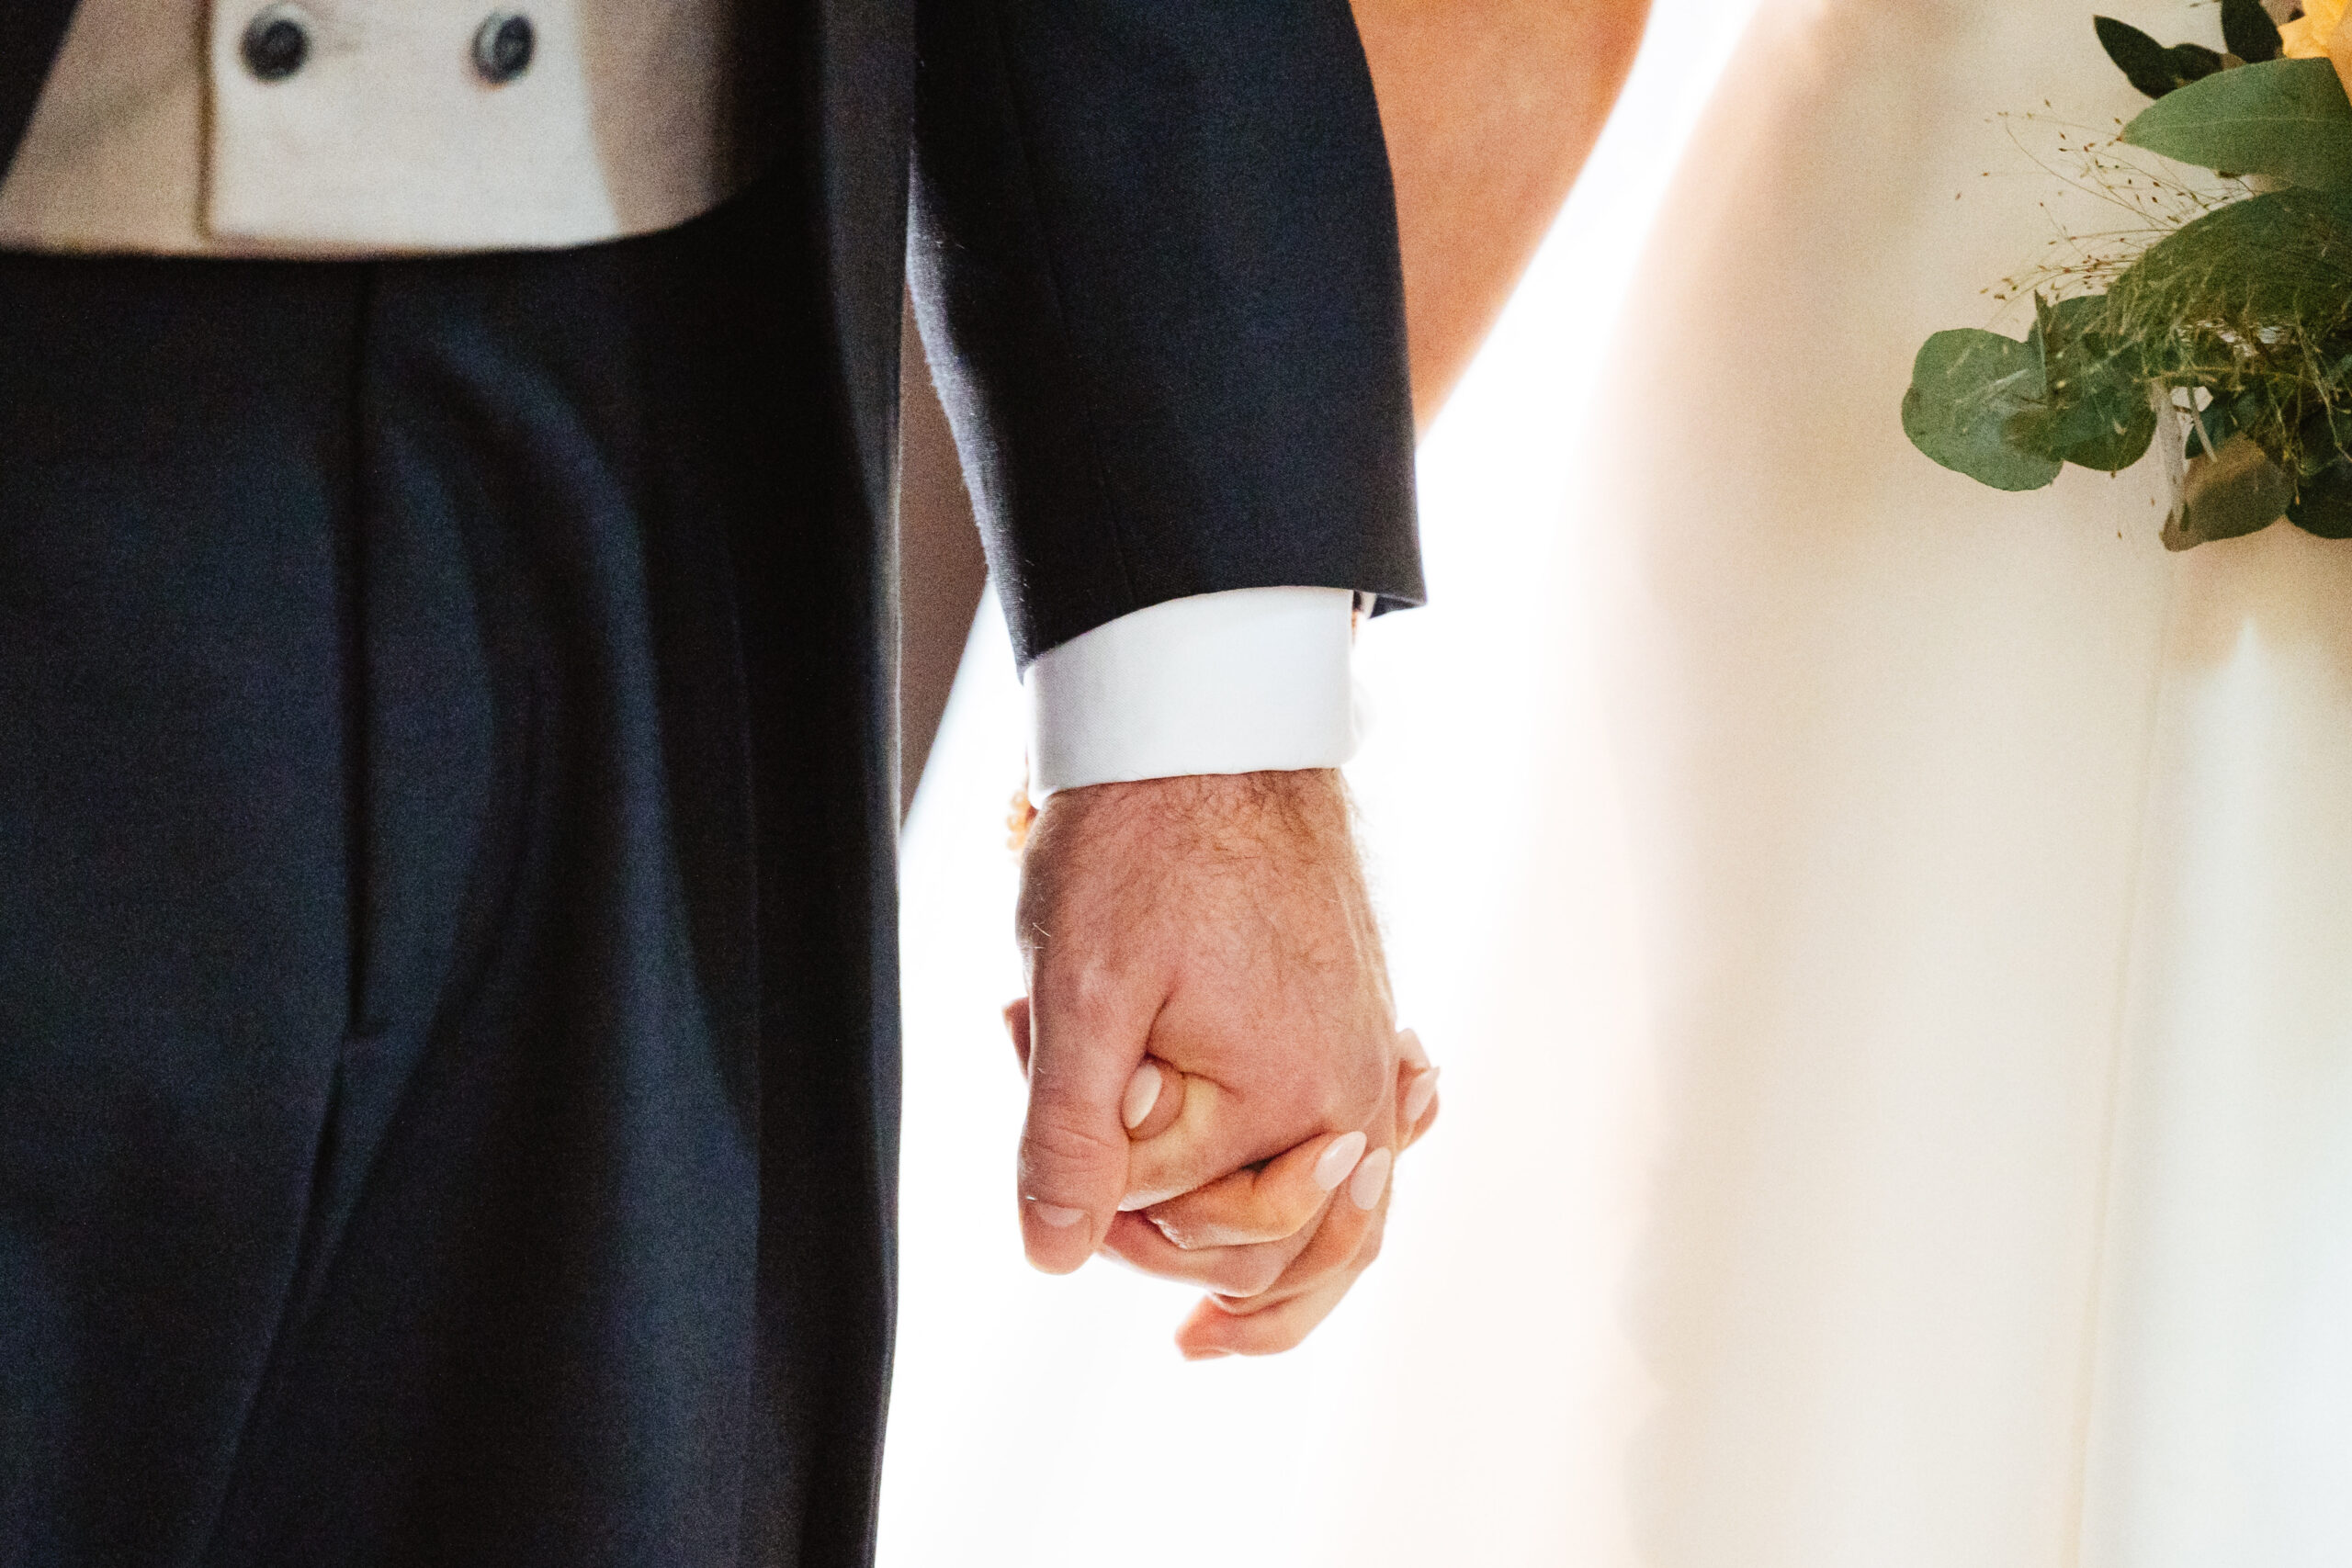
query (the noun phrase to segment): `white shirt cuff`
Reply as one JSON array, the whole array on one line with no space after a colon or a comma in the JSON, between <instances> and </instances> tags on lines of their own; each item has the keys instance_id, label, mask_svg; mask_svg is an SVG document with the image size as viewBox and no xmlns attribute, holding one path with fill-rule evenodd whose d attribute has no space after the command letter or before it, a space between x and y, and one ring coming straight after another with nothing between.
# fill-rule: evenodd
<instances>
[{"instance_id":1,"label":"white shirt cuff","mask_svg":"<svg viewBox=\"0 0 2352 1568\"><path fill-rule=\"evenodd\" d=\"M1352 757L1356 742L1351 662L1355 593L1343 588L1272 587L1228 591L1170 601L1128 614L1036 656L1023 675L1029 712L1030 797L1039 805L1054 791L1098 784L1194 774L1335 767Z\"/></svg>"}]
</instances>

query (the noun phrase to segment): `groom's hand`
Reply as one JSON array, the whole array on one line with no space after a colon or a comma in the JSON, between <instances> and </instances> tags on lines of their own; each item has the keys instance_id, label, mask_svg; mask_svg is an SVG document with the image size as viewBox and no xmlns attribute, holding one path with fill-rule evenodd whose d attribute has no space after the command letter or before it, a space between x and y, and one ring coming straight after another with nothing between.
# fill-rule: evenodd
<instances>
[{"instance_id":1,"label":"groom's hand","mask_svg":"<svg viewBox=\"0 0 2352 1568\"><path fill-rule=\"evenodd\" d=\"M1317 771L1189 777L1066 790L1052 796L1034 826L1025 854L1018 929L1030 978L1027 1003L1013 1010L1032 1087L1018 1174L1024 1246L1037 1268L1066 1273L1107 1242L1124 1257L1249 1297L1306 1263L1331 1301L1369 1257L1398 1128L1398 1051L1380 950L1336 773ZM1131 1213L1232 1176L1236 1179L1200 1212L1241 1217L1210 1234L1185 1235L1179 1204L1158 1229ZM1216 1258L1259 1278L1202 1278ZM1332 1169L1341 1163L1350 1201L1333 1202Z\"/></svg>"}]
</instances>

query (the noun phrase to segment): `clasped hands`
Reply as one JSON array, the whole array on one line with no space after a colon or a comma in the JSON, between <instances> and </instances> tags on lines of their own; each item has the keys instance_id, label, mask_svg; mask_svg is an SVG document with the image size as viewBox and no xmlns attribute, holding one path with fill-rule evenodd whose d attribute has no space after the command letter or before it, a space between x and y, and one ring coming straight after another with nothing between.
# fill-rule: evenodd
<instances>
[{"instance_id":1,"label":"clasped hands","mask_svg":"<svg viewBox=\"0 0 2352 1568\"><path fill-rule=\"evenodd\" d=\"M1338 774L1305 771L1176 778L1065 790L1046 801L1024 850L1018 925L1029 988L1005 1013L1031 1090L1017 1172L1022 1227L1029 1260L1046 1272L1071 1272L1097 1251L1210 1292L1180 1328L1176 1342L1188 1358L1273 1353L1295 1347L1336 1304L1379 1251L1394 1158L1435 1120L1437 1074L1409 1031L1399 1032Z\"/></svg>"}]
</instances>

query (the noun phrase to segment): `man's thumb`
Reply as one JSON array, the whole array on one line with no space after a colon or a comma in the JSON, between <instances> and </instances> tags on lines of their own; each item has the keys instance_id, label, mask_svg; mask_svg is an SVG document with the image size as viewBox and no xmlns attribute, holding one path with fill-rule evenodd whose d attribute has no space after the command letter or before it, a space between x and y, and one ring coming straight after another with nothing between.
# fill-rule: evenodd
<instances>
[{"instance_id":1,"label":"man's thumb","mask_svg":"<svg viewBox=\"0 0 2352 1568\"><path fill-rule=\"evenodd\" d=\"M1139 1010L1131 1026L1114 1010L1063 1007L1041 977L1030 1013L1029 1105L1021 1145L1018 1173L1022 1228L1026 1254L1034 1266L1048 1273L1068 1273L1080 1267L1104 1235L1127 1188L1129 1140L1122 1115L1123 1098L1145 1055L1147 1010Z\"/></svg>"}]
</instances>

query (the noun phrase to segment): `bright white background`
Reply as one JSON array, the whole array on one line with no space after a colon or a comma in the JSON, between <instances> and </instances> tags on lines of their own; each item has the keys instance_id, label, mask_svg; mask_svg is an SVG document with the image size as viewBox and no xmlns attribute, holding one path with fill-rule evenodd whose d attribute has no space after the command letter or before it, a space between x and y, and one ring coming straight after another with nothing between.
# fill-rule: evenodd
<instances>
[{"instance_id":1,"label":"bright white background","mask_svg":"<svg viewBox=\"0 0 2352 1568\"><path fill-rule=\"evenodd\" d=\"M906 1091L902 1315L880 1539L884 1568L1350 1564L1591 1565L1628 1562L1625 1440L1642 1414L1645 1389L1618 1328L1644 1160L1644 1077L1613 779L1587 660L1573 657L1587 545L1570 461L1651 212L1755 0L1657 0L1650 34L1616 117L1519 296L1420 455L1421 513L1432 606L1370 626L1358 654L1374 724L1351 778L1360 800L1400 1008L1445 1069L1440 1126L1401 1166L1385 1257L1305 1348L1281 1359L1184 1364L1170 1341L1191 1294L1098 1261L1069 1280L1034 1276L1020 1260L1011 1177L1023 1089L996 1013L1020 986L1009 933L1013 876L1002 820L1022 771L1019 690L994 603L984 606L905 839Z\"/></svg>"}]
</instances>

